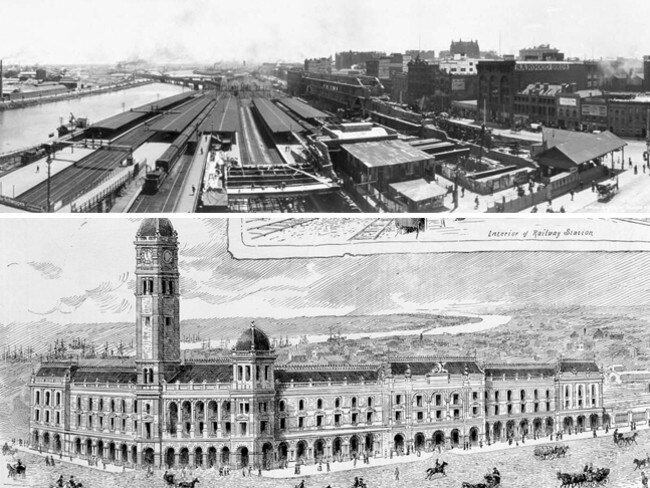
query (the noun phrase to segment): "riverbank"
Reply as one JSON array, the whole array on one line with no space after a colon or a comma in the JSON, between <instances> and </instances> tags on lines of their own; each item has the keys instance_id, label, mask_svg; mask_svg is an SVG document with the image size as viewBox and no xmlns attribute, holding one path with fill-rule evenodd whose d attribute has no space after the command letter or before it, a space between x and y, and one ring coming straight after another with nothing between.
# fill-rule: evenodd
<instances>
[{"instance_id":1,"label":"riverbank","mask_svg":"<svg viewBox=\"0 0 650 488\"><path fill-rule=\"evenodd\" d=\"M114 85L110 85L99 88L68 92L41 97L9 101L0 101L0 111L19 109L44 104L85 97L85 96L96 95L134 88L154 83L154 80L139 80L135 82L121 83Z\"/></svg>"}]
</instances>

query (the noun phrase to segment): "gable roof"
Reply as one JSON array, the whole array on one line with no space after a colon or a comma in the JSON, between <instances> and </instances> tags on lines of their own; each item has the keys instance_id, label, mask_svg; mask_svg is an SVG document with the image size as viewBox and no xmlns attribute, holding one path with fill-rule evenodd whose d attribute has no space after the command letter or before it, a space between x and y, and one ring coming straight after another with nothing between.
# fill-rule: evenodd
<instances>
[{"instance_id":1,"label":"gable roof","mask_svg":"<svg viewBox=\"0 0 650 488\"><path fill-rule=\"evenodd\" d=\"M597 134L584 133L544 128L543 133L543 142L546 146L546 150L537 155L536 159L538 163L563 169L569 169L573 167L603 156L627 145L625 141L608 131Z\"/></svg>"}]
</instances>

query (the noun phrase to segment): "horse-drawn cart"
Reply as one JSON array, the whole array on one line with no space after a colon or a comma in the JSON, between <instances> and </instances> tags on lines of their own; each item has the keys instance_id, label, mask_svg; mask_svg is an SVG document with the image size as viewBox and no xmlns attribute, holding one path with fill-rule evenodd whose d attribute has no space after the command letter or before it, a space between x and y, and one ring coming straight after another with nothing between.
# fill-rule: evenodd
<instances>
[{"instance_id":1,"label":"horse-drawn cart","mask_svg":"<svg viewBox=\"0 0 650 488\"><path fill-rule=\"evenodd\" d=\"M561 457L565 457L569 447L565 445L544 445L540 446L537 446L534 451L535 458L542 460L553 459Z\"/></svg>"}]
</instances>

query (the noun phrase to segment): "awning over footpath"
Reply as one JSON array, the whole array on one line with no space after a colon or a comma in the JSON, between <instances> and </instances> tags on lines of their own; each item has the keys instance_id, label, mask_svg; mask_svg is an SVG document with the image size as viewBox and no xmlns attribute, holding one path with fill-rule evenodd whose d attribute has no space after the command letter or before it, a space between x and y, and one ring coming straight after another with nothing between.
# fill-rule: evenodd
<instances>
[{"instance_id":1,"label":"awning over footpath","mask_svg":"<svg viewBox=\"0 0 650 488\"><path fill-rule=\"evenodd\" d=\"M627 145L625 141L608 131L597 134L576 132L556 129L543 128L543 145L546 149L535 158L539 164L560 169L570 170L580 165L604 156L614 151L619 150Z\"/></svg>"}]
</instances>

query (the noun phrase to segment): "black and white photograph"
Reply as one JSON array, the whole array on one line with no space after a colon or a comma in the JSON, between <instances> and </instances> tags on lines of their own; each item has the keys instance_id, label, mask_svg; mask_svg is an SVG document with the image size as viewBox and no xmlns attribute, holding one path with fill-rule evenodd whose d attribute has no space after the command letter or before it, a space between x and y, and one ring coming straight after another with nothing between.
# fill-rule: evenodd
<instances>
[{"instance_id":1,"label":"black and white photograph","mask_svg":"<svg viewBox=\"0 0 650 488\"><path fill-rule=\"evenodd\" d=\"M647 2L562 1L394 0L236 1L113 0L109 3L77 0L1 0L3 27L0 33L0 211L18 213L380 213L578 213L640 213L650 206L650 36L646 27L650 6Z\"/></svg>"}]
</instances>

